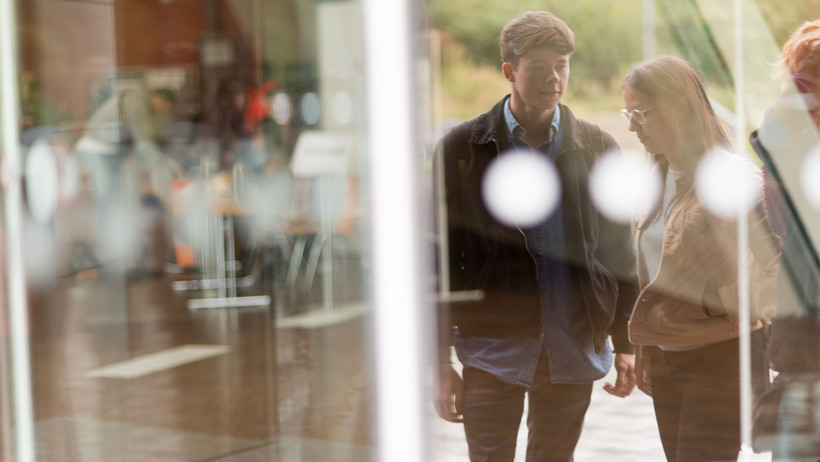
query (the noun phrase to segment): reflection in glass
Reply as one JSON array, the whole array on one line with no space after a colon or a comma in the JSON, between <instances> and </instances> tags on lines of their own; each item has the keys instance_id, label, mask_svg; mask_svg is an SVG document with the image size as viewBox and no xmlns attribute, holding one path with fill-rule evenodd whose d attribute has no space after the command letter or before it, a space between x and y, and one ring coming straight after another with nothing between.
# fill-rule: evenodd
<instances>
[{"instance_id":1,"label":"reflection in glass","mask_svg":"<svg viewBox=\"0 0 820 462\"><path fill-rule=\"evenodd\" d=\"M280 125L285 125L290 122L292 113L292 106L291 101L288 95L284 93L276 93L272 99L273 117L276 122Z\"/></svg>"},{"instance_id":2,"label":"reflection in glass","mask_svg":"<svg viewBox=\"0 0 820 462\"><path fill-rule=\"evenodd\" d=\"M20 107L19 142L27 153L22 251L28 279L30 328L16 333L31 346L35 434L39 460L229 460L237 457L258 460L368 460L371 443L370 381L366 256L367 191L356 184L366 181L368 158L349 140L366 138L352 108L364 107L362 89L349 84L326 87L335 66L344 65L350 82L361 82L360 6L357 1L308 3L221 0L144 2L139 0L53 2L35 0L20 3ZM345 152L334 170L298 176L294 170L295 147L310 134L324 139L340 136L323 116L319 102L333 100L337 122L345 125ZM0 454L15 453L7 406L3 406ZM0 305L0 342L8 339L5 305ZM327 32L346 41L327 54ZM100 373L117 364L128 366L128 374ZM336 145L305 154L334 155ZM3 378L1 402L12 402ZM0 348L5 373L6 349Z\"/></svg>"},{"instance_id":3,"label":"reflection in glass","mask_svg":"<svg viewBox=\"0 0 820 462\"><path fill-rule=\"evenodd\" d=\"M301 117L305 124L310 125L315 125L319 120L321 112L320 102L318 97L314 92L310 92L303 95L299 105Z\"/></svg>"}]
</instances>

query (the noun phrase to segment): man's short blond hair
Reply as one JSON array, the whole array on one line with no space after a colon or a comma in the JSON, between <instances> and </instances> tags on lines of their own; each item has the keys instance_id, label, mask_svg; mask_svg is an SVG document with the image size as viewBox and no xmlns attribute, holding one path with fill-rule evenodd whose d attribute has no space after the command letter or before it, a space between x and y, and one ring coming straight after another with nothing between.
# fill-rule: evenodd
<instances>
[{"instance_id":1,"label":"man's short blond hair","mask_svg":"<svg viewBox=\"0 0 820 462\"><path fill-rule=\"evenodd\" d=\"M564 21L549 12L542 11L530 12L524 13L520 16L507 22L501 33L500 40L501 57L503 62L509 62L515 67L518 63L519 58L531 49L545 47L553 50L560 54L568 55L574 53L574 34Z\"/></svg>"}]
</instances>

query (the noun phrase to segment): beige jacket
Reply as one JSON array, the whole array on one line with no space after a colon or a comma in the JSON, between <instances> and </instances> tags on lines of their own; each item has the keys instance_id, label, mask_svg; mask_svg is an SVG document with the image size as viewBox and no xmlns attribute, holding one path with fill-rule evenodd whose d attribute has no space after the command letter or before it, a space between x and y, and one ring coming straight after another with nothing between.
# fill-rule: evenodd
<instances>
[{"instance_id":1,"label":"beige jacket","mask_svg":"<svg viewBox=\"0 0 820 462\"><path fill-rule=\"evenodd\" d=\"M629 338L634 345L697 345L730 339L738 336L737 225L734 220L720 219L705 211L685 177L678 180L678 191L684 191L668 220L663 241L661 261L656 279L650 281L638 245L647 217L643 216L637 221L636 242L638 261L638 273L641 292L635 304L629 323ZM774 311L777 273L782 245L780 239L771 229L767 218L759 205L749 215L749 239L750 299L752 330L761 328Z\"/></svg>"}]
</instances>

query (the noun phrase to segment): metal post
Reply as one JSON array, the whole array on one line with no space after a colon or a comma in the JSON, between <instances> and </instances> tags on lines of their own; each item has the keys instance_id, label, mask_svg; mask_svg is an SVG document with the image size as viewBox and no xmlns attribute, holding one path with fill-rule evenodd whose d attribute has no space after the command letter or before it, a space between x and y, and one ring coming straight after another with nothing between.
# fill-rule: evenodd
<instances>
[{"instance_id":1,"label":"metal post","mask_svg":"<svg viewBox=\"0 0 820 462\"><path fill-rule=\"evenodd\" d=\"M753 455L752 442L752 405L751 366L750 311L750 280L748 264L749 238L749 213L745 208L738 213L738 273L739 317L738 321L740 334L739 345L740 373L740 399L741 461Z\"/></svg>"},{"instance_id":2,"label":"metal post","mask_svg":"<svg viewBox=\"0 0 820 462\"><path fill-rule=\"evenodd\" d=\"M643 60L650 60L656 56L656 21L655 0L643 0Z\"/></svg>"},{"instance_id":3,"label":"metal post","mask_svg":"<svg viewBox=\"0 0 820 462\"><path fill-rule=\"evenodd\" d=\"M368 140L372 213L372 266L374 313L374 349L375 353L377 461L392 461L425 462L429 460L424 428L424 399L422 321L429 310L423 304L420 268L427 250L420 243L425 231L421 225L419 177L423 151L417 133L415 86L414 47L416 16L410 0L363 0L366 61Z\"/></svg>"},{"instance_id":4,"label":"metal post","mask_svg":"<svg viewBox=\"0 0 820 462\"><path fill-rule=\"evenodd\" d=\"M329 312L333 310L333 241L333 231L332 227L329 204L331 197L327 183L329 179L326 177L319 179L320 187L321 207L321 228L320 233L314 238L323 240L318 248L322 261L322 278L323 308L325 312Z\"/></svg>"},{"instance_id":5,"label":"metal post","mask_svg":"<svg viewBox=\"0 0 820 462\"><path fill-rule=\"evenodd\" d=\"M21 159L19 129L19 97L17 47L16 0L0 1L0 82L0 94L3 98L1 122L3 131L2 174L4 186L6 273L9 298L10 330L12 363L16 461L21 462L35 461L35 444L32 397L26 286L22 250L22 234Z\"/></svg>"},{"instance_id":6,"label":"metal post","mask_svg":"<svg viewBox=\"0 0 820 462\"><path fill-rule=\"evenodd\" d=\"M752 440L752 388L750 322L750 280L748 264L749 238L749 211L742 207L737 216L738 228L738 266L739 338L740 384L740 428L741 444L739 460L751 460L754 454ZM734 71L735 93L735 148L739 154L746 156L745 82L743 0L733 0L734 24Z\"/></svg>"}]
</instances>

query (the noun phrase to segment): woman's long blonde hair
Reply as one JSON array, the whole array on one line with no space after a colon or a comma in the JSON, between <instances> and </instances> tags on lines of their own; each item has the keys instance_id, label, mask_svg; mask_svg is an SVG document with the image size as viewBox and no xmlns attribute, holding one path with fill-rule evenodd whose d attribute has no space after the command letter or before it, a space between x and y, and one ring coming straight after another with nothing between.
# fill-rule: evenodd
<instances>
[{"instance_id":1,"label":"woman's long blonde hair","mask_svg":"<svg viewBox=\"0 0 820 462\"><path fill-rule=\"evenodd\" d=\"M686 115L680 125L681 139L687 143L683 151L685 155L683 161L684 175L691 179L700 158L710 149L716 147L730 149L730 143L704 89L699 75L686 61L672 56L662 56L639 64L632 69L623 81L623 88L630 88L650 97L662 100L685 111Z\"/></svg>"},{"instance_id":2,"label":"woman's long blonde hair","mask_svg":"<svg viewBox=\"0 0 820 462\"><path fill-rule=\"evenodd\" d=\"M687 211L691 208L685 205L697 200L694 190L694 174L698 163L706 152L714 148L732 149L729 140L710 102L697 72L684 60L669 56L662 56L639 64L630 71L623 83L623 89L629 88L684 110L686 115L679 127L681 138L687 145L682 147L682 154L683 181L684 187L677 191L675 201ZM656 159L665 178L669 164L662 155L656 155ZM660 210L656 207L645 222L647 225L656 219ZM680 216L672 226L683 226L686 217Z\"/></svg>"}]
</instances>

